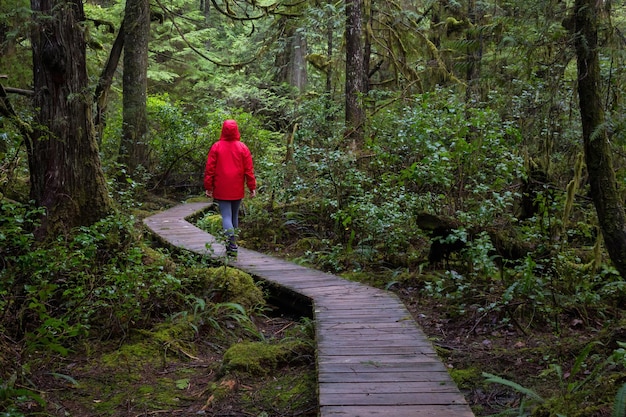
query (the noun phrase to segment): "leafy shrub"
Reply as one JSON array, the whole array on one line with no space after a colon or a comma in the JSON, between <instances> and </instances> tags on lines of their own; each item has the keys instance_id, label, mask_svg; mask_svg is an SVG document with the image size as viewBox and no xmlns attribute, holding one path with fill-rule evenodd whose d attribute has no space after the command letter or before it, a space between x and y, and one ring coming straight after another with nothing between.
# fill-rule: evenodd
<instances>
[{"instance_id":1,"label":"leafy shrub","mask_svg":"<svg viewBox=\"0 0 626 417\"><path fill-rule=\"evenodd\" d=\"M2 325L16 333L25 332L28 345L33 349L50 349L65 355L67 348L77 336L84 335L94 328L116 332L149 320L168 305L175 303L182 284L174 275L164 270L162 263L153 262L147 266L144 262L145 255L134 229L134 218L115 214L88 227L80 227L70 236L59 236L56 241L45 246L35 243L31 233L24 229L35 224L33 211L4 204L2 220L3 257L8 268L3 268L0 289L3 306Z\"/></svg>"}]
</instances>

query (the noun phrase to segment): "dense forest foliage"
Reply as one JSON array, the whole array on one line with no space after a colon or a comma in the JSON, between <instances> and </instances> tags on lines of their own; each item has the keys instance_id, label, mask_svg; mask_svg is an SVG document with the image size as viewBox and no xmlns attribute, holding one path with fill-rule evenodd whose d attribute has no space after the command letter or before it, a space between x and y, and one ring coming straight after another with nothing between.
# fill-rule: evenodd
<instances>
[{"instance_id":1,"label":"dense forest foliage","mask_svg":"<svg viewBox=\"0 0 626 417\"><path fill-rule=\"evenodd\" d=\"M203 197L202 178L207 152L226 118L235 118L253 155L259 188L258 198L244 200L240 235L241 245L397 292L432 338L476 415L591 416L626 416L626 219L625 51L626 11L623 3L610 0L349 0L343 1L303 0L151 0L4 0L0 5L0 407L1 415L139 415L153 410L137 397L106 410L91 396L83 413L64 410L50 377L82 395L81 381L70 374L68 365L102 352L97 365L106 370L121 361L130 369L138 366L128 358L139 334L187 359L213 350L223 353L240 340L287 348L295 356L282 361L297 367L311 354L310 324L305 320L277 339L264 337L258 325L268 308L259 284L220 263L162 247L145 234L140 219L165 207ZM198 225L214 231L214 212L197 221ZM120 383L111 379L94 390ZM161 355L153 345L146 356ZM180 406L161 401L160 409Z\"/></svg>"}]
</instances>

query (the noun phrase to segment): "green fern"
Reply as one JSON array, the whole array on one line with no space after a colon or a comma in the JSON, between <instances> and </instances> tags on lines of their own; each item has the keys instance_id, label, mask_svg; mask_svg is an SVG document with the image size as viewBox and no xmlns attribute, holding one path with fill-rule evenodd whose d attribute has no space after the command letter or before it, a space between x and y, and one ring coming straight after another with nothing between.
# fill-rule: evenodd
<instances>
[{"instance_id":1,"label":"green fern","mask_svg":"<svg viewBox=\"0 0 626 417\"><path fill-rule=\"evenodd\" d=\"M532 390L524 387L519 384L501 377L488 373L483 372L482 376L486 378L486 382L495 383L507 386L532 399L540 403L544 403L545 401L542 397Z\"/></svg>"},{"instance_id":2,"label":"green fern","mask_svg":"<svg viewBox=\"0 0 626 417\"><path fill-rule=\"evenodd\" d=\"M612 417L626 417L626 383L621 386L621 387L618 391L615 398L614 407Z\"/></svg>"}]
</instances>

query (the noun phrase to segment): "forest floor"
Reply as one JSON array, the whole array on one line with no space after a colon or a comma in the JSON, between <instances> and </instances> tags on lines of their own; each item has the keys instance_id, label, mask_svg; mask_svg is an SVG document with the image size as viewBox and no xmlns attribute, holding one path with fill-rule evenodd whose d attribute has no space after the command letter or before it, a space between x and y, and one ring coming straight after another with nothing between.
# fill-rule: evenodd
<instances>
[{"instance_id":1,"label":"forest floor","mask_svg":"<svg viewBox=\"0 0 626 417\"><path fill-rule=\"evenodd\" d=\"M246 416L265 417L292 416L313 417L317 415L317 400L315 396L315 372L313 356L293 358L290 363L262 364L267 370L253 372L224 370L226 346L219 346L224 342L213 339L198 339L186 348L174 345L174 341L154 343L154 338L144 331L127 339L92 345L84 351L69 355L60 363L49 364L31 372L31 380L46 403L45 411L34 401L26 401L21 411L26 415L36 415L84 417L108 416L125 417L156 416ZM299 324L296 319L280 317L259 317L255 323L265 336L264 344L274 345L286 337L286 330Z\"/></svg>"},{"instance_id":2,"label":"forest floor","mask_svg":"<svg viewBox=\"0 0 626 417\"><path fill-rule=\"evenodd\" d=\"M531 411L531 407L524 408L524 398L522 394L504 385L487 383L483 372L496 375L541 395L553 395L564 386L556 372L547 372L551 364L563 363L565 377L577 354L589 340L594 338L596 332L585 329L580 321L572 320L567 328L561 328L558 334L549 326L538 326L525 330L509 325L503 325L500 316L484 314L471 314L467 316L450 316L449 307L436 300L420 298L418 293L408 288L401 288L396 291L420 326L433 343L440 357L454 378L476 416L488 416L503 412L509 415L526 415L519 410ZM610 407L603 410L597 410L586 416L611 416Z\"/></svg>"},{"instance_id":3,"label":"forest floor","mask_svg":"<svg viewBox=\"0 0 626 417\"><path fill-rule=\"evenodd\" d=\"M147 347L150 337L132 337L127 340L91 346L83 352L68 356L65 361L32 373L33 381L47 402L47 416L91 417L113 415L121 417L158 416L238 416L277 417L290 416L313 417L317 415L314 357L301 358L293 363L283 363L266 373L222 372L225 349L213 340L196 340L191 354L183 348L159 343L156 351ZM440 303L420 298L411 288L395 288L397 292L422 328L431 339L442 359L450 370L477 417L520 409L522 396L518 393L500 384L485 384L482 372L497 374L540 392L553 389L559 385L556 375L545 375L546 363L555 361L559 357L569 360L573 359L573 352L593 336L575 321L568 329L562 329L558 338L551 330L526 332L500 326L485 316L472 320L447 318L447 308ZM285 317L261 317L255 321L268 341L276 342L285 337L285 330L298 324L298 318ZM607 406L604 412L597 410L588 416L611 416L611 409Z\"/></svg>"}]
</instances>

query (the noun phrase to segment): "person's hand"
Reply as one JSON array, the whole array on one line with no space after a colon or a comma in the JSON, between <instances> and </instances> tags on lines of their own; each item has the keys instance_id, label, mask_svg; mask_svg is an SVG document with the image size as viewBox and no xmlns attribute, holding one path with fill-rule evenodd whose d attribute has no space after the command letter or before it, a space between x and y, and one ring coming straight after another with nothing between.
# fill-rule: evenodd
<instances>
[{"instance_id":1,"label":"person's hand","mask_svg":"<svg viewBox=\"0 0 626 417\"><path fill-rule=\"evenodd\" d=\"M251 194L251 198L255 198L256 196L256 189L254 190L252 190L250 194Z\"/></svg>"},{"instance_id":2,"label":"person's hand","mask_svg":"<svg viewBox=\"0 0 626 417\"><path fill-rule=\"evenodd\" d=\"M206 190L205 193L208 198L212 198L213 194L212 191Z\"/></svg>"}]
</instances>

